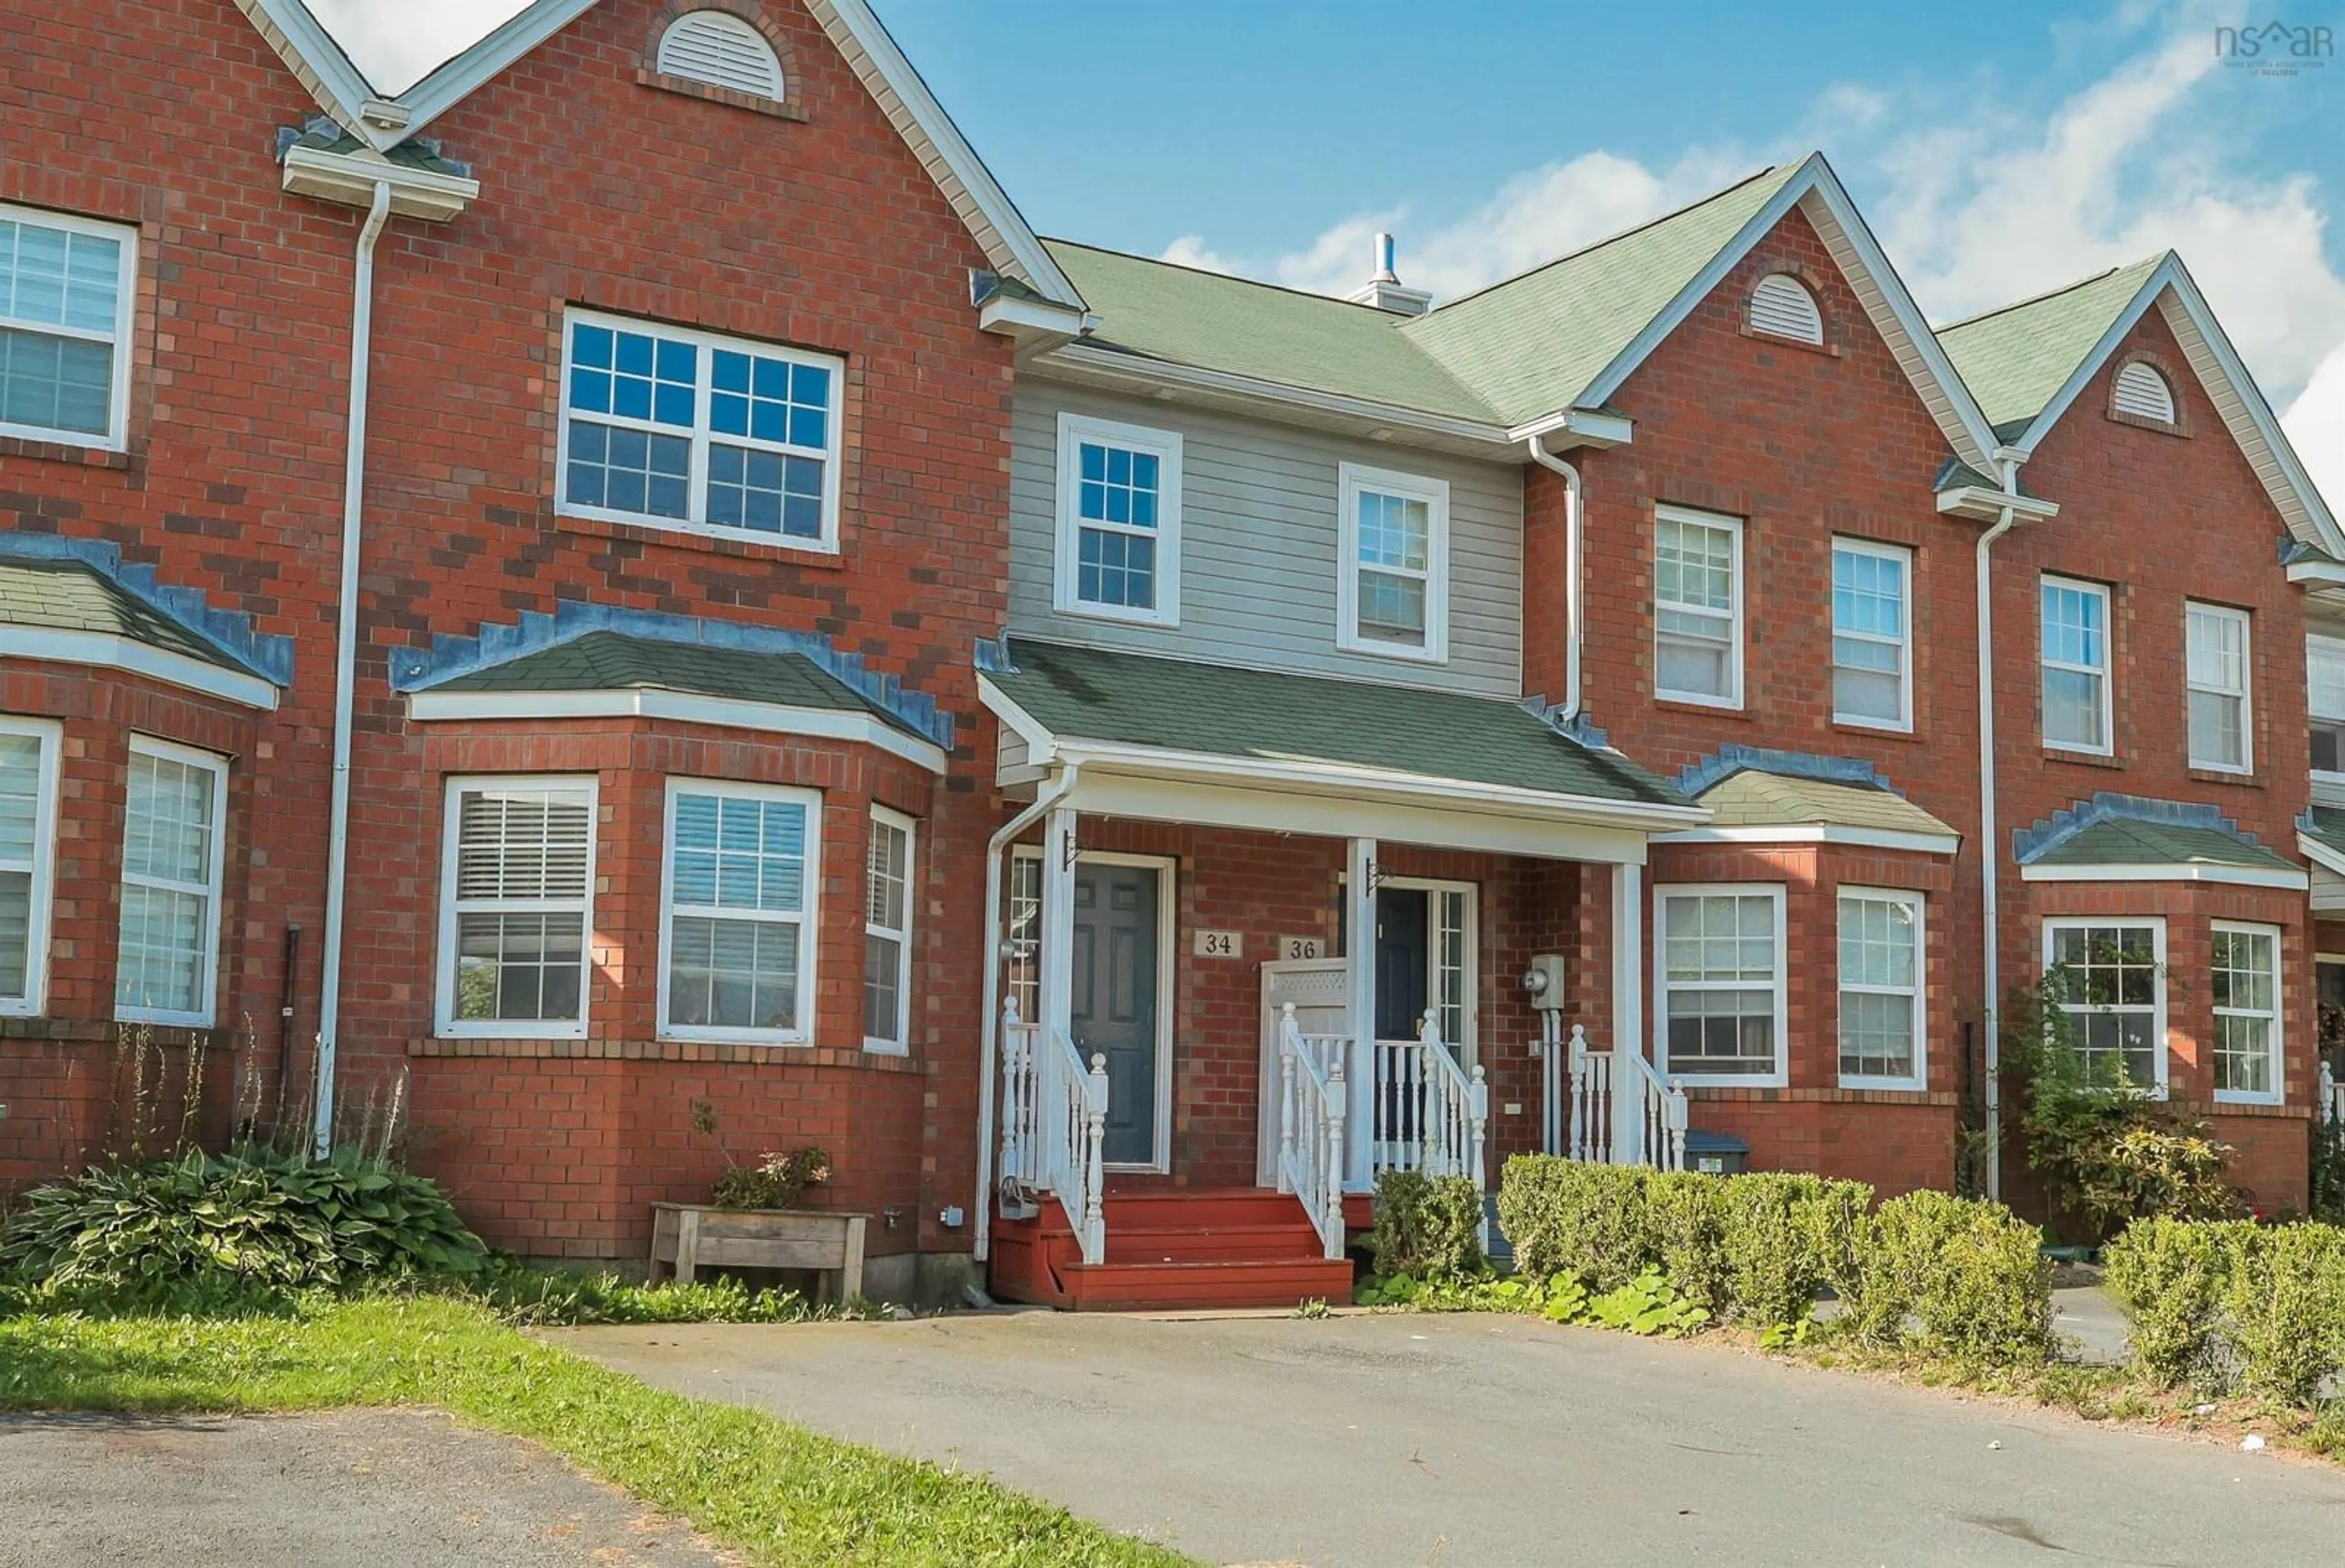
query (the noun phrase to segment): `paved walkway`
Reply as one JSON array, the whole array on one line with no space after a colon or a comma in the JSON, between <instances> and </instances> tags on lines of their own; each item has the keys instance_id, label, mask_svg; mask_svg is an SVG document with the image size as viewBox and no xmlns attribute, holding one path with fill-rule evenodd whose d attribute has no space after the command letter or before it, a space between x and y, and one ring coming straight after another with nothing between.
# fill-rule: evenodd
<instances>
[{"instance_id":1,"label":"paved walkway","mask_svg":"<svg viewBox=\"0 0 2345 1568\"><path fill-rule=\"evenodd\" d=\"M0 1416L0 1564L16 1568L718 1568L732 1561L618 1490L582 1477L542 1448L471 1429L432 1411L368 1410L268 1418L60 1416Z\"/></svg>"},{"instance_id":2,"label":"paved walkway","mask_svg":"<svg viewBox=\"0 0 2345 1568\"><path fill-rule=\"evenodd\" d=\"M2345 1472L2207 1444L2092 1427L2071 1419L1769 1361L1716 1345L1661 1343L1505 1317L1395 1315L1169 1320L1023 1312L837 1325L605 1328L563 1331L560 1341L661 1386L760 1407L828 1432L975 1469L1115 1527L1155 1536L1217 1563L1292 1562L1325 1568L1394 1565L1849 1565L2111 1563L2196 1565L2338 1563L2345 1546Z\"/></svg>"}]
</instances>

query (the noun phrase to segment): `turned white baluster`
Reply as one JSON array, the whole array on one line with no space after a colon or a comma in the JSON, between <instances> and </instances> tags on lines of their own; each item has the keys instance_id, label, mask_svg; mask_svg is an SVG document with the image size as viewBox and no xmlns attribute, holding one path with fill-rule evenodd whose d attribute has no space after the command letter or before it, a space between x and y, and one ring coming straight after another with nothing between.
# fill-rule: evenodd
<instances>
[{"instance_id":1,"label":"turned white baluster","mask_svg":"<svg viewBox=\"0 0 2345 1568\"><path fill-rule=\"evenodd\" d=\"M1334 1056L1330 1072L1327 1116L1326 1162L1323 1168L1328 1176L1323 1184L1326 1196L1326 1217L1321 1229L1327 1258L1341 1258L1345 1227L1342 1172L1346 1168L1344 1131L1346 1101L1345 1064L1340 1049Z\"/></svg>"},{"instance_id":2,"label":"turned white baluster","mask_svg":"<svg viewBox=\"0 0 2345 1568\"><path fill-rule=\"evenodd\" d=\"M1085 1184L1087 1203L1085 1216L1086 1261L1098 1262L1104 1259L1103 1175L1104 1121L1108 1102L1108 1081L1103 1053L1092 1055L1085 1100L1086 1148Z\"/></svg>"},{"instance_id":3,"label":"turned white baluster","mask_svg":"<svg viewBox=\"0 0 2345 1568\"><path fill-rule=\"evenodd\" d=\"M1280 1076L1280 1148L1276 1168L1279 1191L1294 1190L1287 1173L1294 1149L1296 1048L1298 1034L1294 1003L1283 1003L1279 1028Z\"/></svg>"}]
</instances>

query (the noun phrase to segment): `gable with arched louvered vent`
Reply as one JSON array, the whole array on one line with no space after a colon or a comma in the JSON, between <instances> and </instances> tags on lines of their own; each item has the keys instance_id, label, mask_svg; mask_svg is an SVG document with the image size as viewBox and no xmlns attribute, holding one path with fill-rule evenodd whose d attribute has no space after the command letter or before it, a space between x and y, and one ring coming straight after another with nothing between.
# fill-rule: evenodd
<instances>
[{"instance_id":1,"label":"gable with arched louvered vent","mask_svg":"<svg viewBox=\"0 0 2345 1568\"><path fill-rule=\"evenodd\" d=\"M2111 406L2116 412L2166 424L2175 423L2176 407L2171 387L2164 376L2152 365L2137 360L2125 365L2115 378Z\"/></svg>"},{"instance_id":2,"label":"gable with arched louvered vent","mask_svg":"<svg viewBox=\"0 0 2345 1568\"><path fill-rule=\"evenodd\" d=\"M737 16L717 10L689 11L670 24L660 38L655 68L662 74L752 96L780 102L786 96L785 76L776 51L756 26Z\"/></svg>"},{"instance_id":3,"label":"gable with arched louvered vent","mask_svg":"<svg viewBox=\"0 0 2345 1568\"><path fill-rule=\"evenodd\" d=\"M1749 310L1750 327L1755 331L1818 345L1823 342L1823 324L1816 299L1803 283L1789 274L1777 273L1762 278L1753 291Z\"/></svg>"}]
</instances>

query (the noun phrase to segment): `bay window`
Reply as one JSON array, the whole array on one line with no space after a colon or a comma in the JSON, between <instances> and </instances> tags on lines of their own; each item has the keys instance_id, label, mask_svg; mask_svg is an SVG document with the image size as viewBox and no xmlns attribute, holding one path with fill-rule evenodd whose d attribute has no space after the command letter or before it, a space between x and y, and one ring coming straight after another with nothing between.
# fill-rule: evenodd
<instances>
[{"instance_id":1,"label":"bay window","mask_svg":"<svg viewBox=\"0 0 2345 1568\"><path fill-rule=\"evenodd\" d=\"M775 786L672 779L667 802L659 1026L664 1037L777 1044L804 1044L811 1038L820 797L809 791Z\"/></svg>"},{"instance_id":2,"label":"bay window","mask_svg":"<svg viewBox=\"0 0 2345 1568\"><path fill-rule=\"evenodd\" d=\"M1657 887L1657 1032L1660 1069L1680 1081L1751 1085L1781 1084L1785 1081L1787 1026L1784 949L1784 890L1779 885L1726 885Z\"/></svg>"}]
</instances>

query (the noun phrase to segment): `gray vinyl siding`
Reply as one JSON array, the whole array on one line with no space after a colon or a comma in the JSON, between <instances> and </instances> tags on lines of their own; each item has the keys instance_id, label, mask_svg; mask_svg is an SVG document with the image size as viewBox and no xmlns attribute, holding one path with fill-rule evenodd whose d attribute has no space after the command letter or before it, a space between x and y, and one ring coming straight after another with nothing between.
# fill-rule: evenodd
<instances>
[{"instance_id":1,"label":"gray vinyl siding","mask_svg":"<svg viewBox=\"0 0 2345 1568\"><path fill-rule=\"evenodd\" d=\"M1509 697L1520 694L1521 471L1510 464L1488 464L1029 379L1018 387L1013 424L1010 629L1089 645ZM1178 433L1183 438L1181 559L1178 627L1130 624L1053 612L1059 416L1061 410ZM1380 657L1337 649L1339 468L1345 461L1449 482L1448 659L1445 663Z\"/></svg>"}]
</instances>

